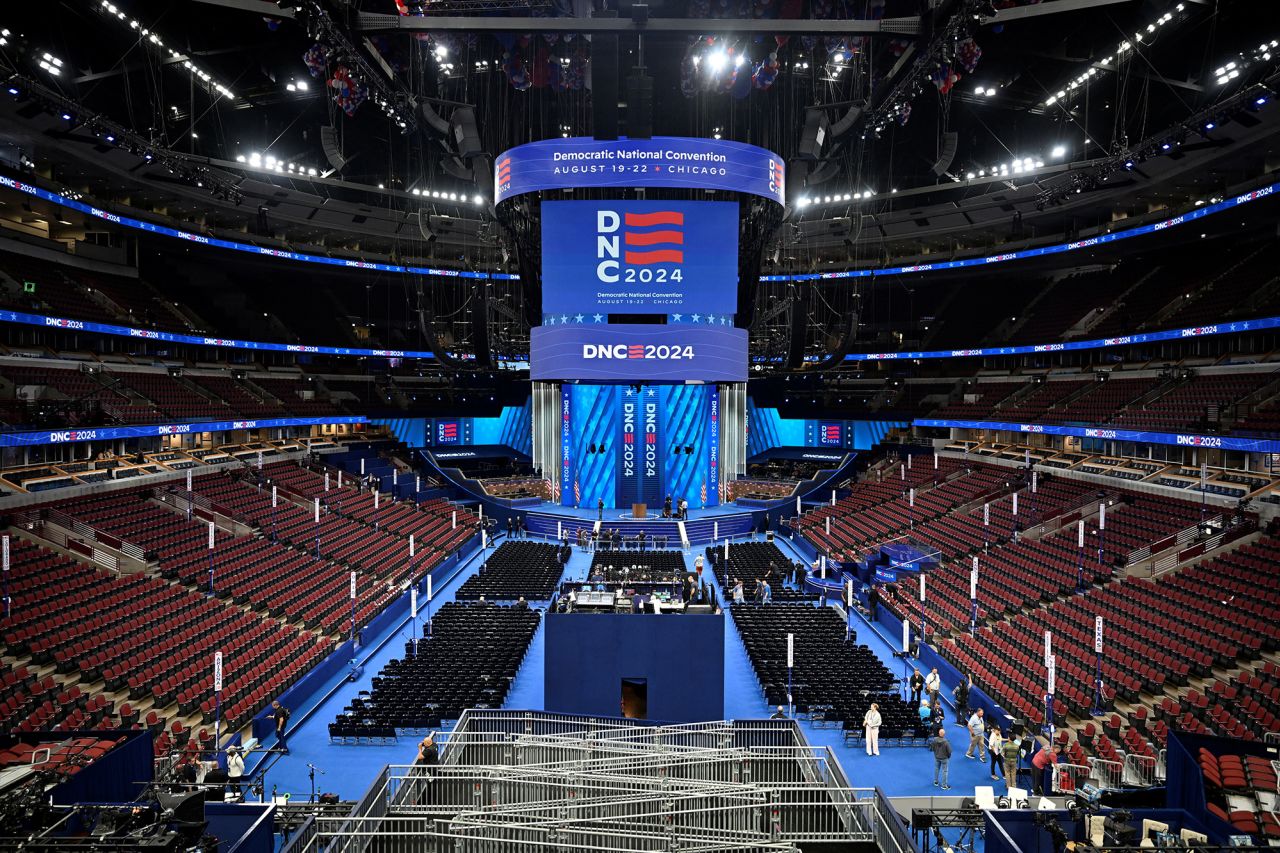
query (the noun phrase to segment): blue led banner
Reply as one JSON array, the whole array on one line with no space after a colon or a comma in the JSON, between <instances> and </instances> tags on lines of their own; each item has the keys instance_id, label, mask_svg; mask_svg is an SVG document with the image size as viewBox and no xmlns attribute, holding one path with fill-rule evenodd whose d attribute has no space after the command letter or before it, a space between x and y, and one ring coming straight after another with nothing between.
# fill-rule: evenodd
<instances>
[{"instance_id":1,"label":"blue led banner","mask_svg":"<svg viewBox=\"0 0 1280 853\"><path fill-rule=\"evenodd\" d=\"M713 387L708 389L707 399L708 403L708 424L706 448L707 465L700 491L700 506L704 507L720 505L720 477L719 460L720 420L719 391Z\"/></svg>"},{"instance_id":2,"label":"blue led banner","mask_svg":"<svg viewBox=\"0 0 1280 853\"><path fill-rule=\"evenodd\" d=\"M575 474L573 453L572 386L565 385L561 390L561 443L562 467L556 496L562 506L574 506L576 502L573 493L574 478Z\"/></svg>"},{"instance_id":3,"label":"blue led banner","mask_svg":"<svg viewBox=\"0 0 1280 853\"><path fill-rule=\"evenodd\" d=\"M84 214L119 225L163 236L178 238L192 243L285 260L347 268L395 273L478 279L517 279L513 274L477 272L412 266L327 257L252 245L179 230L110 212L5 176L0 175L0 185L76 210Z\"/></svg>"},{"instance_id":4,"label":"blue led banner","mask_svg":"<svg viewBox=\"0 0 1280 853\"><path fill-rule=\"evenodd\" d=\"M624 400L633 395L638 399L643 433L643 442L640 447L640 467L641 471L639 500L650 507L659 508L663 502L664 484L662 457L666 446L664 440L664 423L661 413L662 402L655 387L644 388L641 393L636 393L630 386L622 389Z\"/></svg>"},{"instance_id":5,"label":"blue led banner","mask_svg":"<svg viewBox=\"0 0 1280 853\"><path fill-rule=\"evenodd\" d=\"M641 402L632 392L619 400L617 410L618 448L616 476L616 489L615 506L628 507L639 500L643 449L643 432L641 410Z\"/></svg>"},{"instance_id":6,"label":"blue led banner","mask_svg":"<svg viewBox=\"0 0 1280 853\"><path fill-rule=\"evenodd\" d=\"M80 331L154 341L259 351L273 351L306 354L324 354L363 357L409 358L434 358L430 351L385 350L247 341L183 334L150 329L140 329L90 321L61 318L5 310L0 312L0 322L6 322L45 327L65 331ZM459 358L474 358L469 354L454 354Z\"/></svg>"},{"instance_id":7,"label":"blue led banner","mask_svg":"<svg viewBox=\"0 0 1280 853\"><path fill-rule=\"evenodd\" d=\"M1057 254L1089 248L1160 231L1194 221L1204 217L1273 195L1280 184L1273 184L1214 204L1204 205L1169 219L1111 233L1102 234L1079 241L1000 254L985 257L898 267L838 271L793 275L762 276L761 281L798 281L831 280L941 271L975 267L984 267L992 264Z\"/></svg>"},{"instance_id":8,"label":"blue led banner","mask_svg":"<svg viewBox=\"0 0 1280 853\"><path fill-rule=\"evenodd\" d=\"M369 420L363 416L325 416L304 418L283 418L168 424L159 424L49 431L23 432L0 434L0 446L14 447L154 437L224 431L339 424L366 424Z\"/></svg>"},{"instance_id":9,"label":"blue led banner","mask_svg":"<svg viewBox=\"0 0 1280 853\"><path fill-rule=\"evenodd\" d=\"M1039 434L1142 443L1266 453L1280 452L1280 441L1223 436L1211 436L1130 430L1105 427L1084 427L959 420L917 419L912 424L921 427L954 428L1003 431L1028 434Z\"/></svg>"},{"instance_id":10,"label":"blue led banner","mask_svg":"<svg viewBox=\"0 0 1280 853\"><path fill-rule=\"evenodd\" d=\"M738 278L738 206L735 202L557 201L542 204L542 259L543 311L552 314L589 315L715 312L732 315L736 309Z\"/></svg>"},{"instance_id":11,"label":"blue led banner","mask_svg":"<svg viewBox=\"0 0 1280 853\"><path fill-rule=\"evenodd\" d=\"M544 139L505 150L495 162L496 203L524 193L582 187L660 187L738 191L770 199L780 204L785 204L785 166L779 156L763 148L739 142L704 138L660 137L649 139L597 140L587 137Z\"/></svg>"},{"instance_id":12,"label":"blue led banner","mask_svg":"<svg viewBox=\"0 0 1280 853\"><path fill-rule=\"evenodd\" d=\"M531 380L590 380L627 383L704 381L709 382L738 382L747 379L747 330L730 327L637 325L566 326L544 326L531 329Z\"/></svg>"},{"instance_id":13,"label":"blue led banner","mask_svg":"<svg viewBox=\"0 0 1280 853\"><path fill-rule=\"evenodd\" d=\"M854 354L847 355L844 361L868 361L952 358L1051 353L1065 351L1088 350L1209 336L1280 328L1280 316L1251 320L1228 322L1211 325L1134 334L1110 338L1031 345L953 350Z\"/></svg>"}]
</instances>

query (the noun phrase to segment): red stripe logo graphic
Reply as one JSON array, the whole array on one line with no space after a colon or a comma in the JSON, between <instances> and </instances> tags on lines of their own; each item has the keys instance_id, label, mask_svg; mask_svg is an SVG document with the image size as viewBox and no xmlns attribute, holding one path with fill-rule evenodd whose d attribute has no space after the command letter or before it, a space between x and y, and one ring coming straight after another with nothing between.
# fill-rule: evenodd
<instances>
[{"instance_id":1,"label":"red stripe logo graphic","mask_svg":"<svg viewBox=\"0 0 1280 853\"><path fill-rule=\"evenodd\" d=\"M499 184L507 183L511 175L511 157L506 157L498 163L497 180Z\"/></svg>"},{"instance_id":2,"label":"red stripe logo graphic","mask_svg":"<svg viewBox=\"0 0 1280 853\"><path fill-rule=\"evenodd\" d=\"M658 244L671 243L683 245L683 231L663 230L648 232L634 232L630 231L624 232L626 245L633 246L650 246Z\"/></svg>"},{"instance_id":3,"label":"red stripe logo graphic","mask_svg":"<svg viewBox=\"0 0 1280 853\"><path fill-rule=\"evenodd\" d=\"M685 244L683 238L684 214L680 211L654 211L647 213L636 213L628 212L624 214L623 243L629 247L656 247L645 251L624 251L624 259L627 264L639 266L655 264L683 264L683 250L679 248ZM652 228L656 230L635 230Z\"/></svg>"}]
</instances>

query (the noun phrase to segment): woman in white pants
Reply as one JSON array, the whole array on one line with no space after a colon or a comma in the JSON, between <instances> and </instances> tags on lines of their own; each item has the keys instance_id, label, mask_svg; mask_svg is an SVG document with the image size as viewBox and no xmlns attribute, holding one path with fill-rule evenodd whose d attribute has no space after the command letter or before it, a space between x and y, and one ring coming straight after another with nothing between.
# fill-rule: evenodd
<instances>
[{"instance_id":1,"label":"woman in white pants","mask_svg":"<svg viewBox=\"0 0 1280 853\"><path fill-rule=\"evenodd\" d=\"M864 724L866 736L866 749L867 755L879 755L878 740L878 735L882 720L877 704L873 703L864 716Z\"/></svg>"}]
</instances>

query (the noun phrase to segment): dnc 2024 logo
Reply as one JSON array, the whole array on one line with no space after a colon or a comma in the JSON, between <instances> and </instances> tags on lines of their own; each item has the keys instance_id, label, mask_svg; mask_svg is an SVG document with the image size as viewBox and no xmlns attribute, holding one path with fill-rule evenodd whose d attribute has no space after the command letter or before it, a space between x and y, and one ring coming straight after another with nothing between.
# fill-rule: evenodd
<instances>
[{"instance_id":1,"label":"dnc 2024 logo","mask_svg":"<svg viewBox=\"0 0 1280 853\"><path fill-rule=\"evenodd\" d=\"M683 276L685 223L683 211L671 210L640 213L601 209L596 212L597 252L596 278L603 283L653 283L682 282Z\"/></svg>"}]
</instances>

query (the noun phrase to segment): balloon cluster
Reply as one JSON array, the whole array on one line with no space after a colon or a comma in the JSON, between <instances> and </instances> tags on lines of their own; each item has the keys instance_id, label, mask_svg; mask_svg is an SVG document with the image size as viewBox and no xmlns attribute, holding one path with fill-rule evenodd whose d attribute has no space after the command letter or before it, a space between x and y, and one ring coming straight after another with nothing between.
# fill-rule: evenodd
<instances>
[{"instance_id":1,"label":"balloon cluster","mask_svg":"<svg viewBox=\"0 0 1280 853\"><path fill-rule=\"evenodd\" d=\"M339 65L328 82L334 101L348 117L353 116L358 108L368 97L367 87L352 76L349 68L344 65Z\"/></svg>"},{"instance_id":2,"label":"balloon cluster","mask_svg":"<svg viewBox=\"0 0 1280 853\"><path fill-rule=\"evenodd\" d=\"M320 79L324 77L330 56L330 50L322 44L316 43L303 54L303 61L309 72L313 78Z\"/></svg>"},{"instance_id":3,"label":"balloon cluster","mask_svg":"<svg viewBox=\"0 0 1280 853\"><path fill-rule=\"evenodd\" d=\"M753 68L752 81L754 88L761 90L768 90L776 80L780 69L780 64L776 52L772 52Z\"/></svg>"},{"instance_id":4,"label":"balloon cluster","mask_svg":"<svg viewBox=\"0 0 1280 853\"><path fill-rule=\"evenodd\" d=\"M424 11L420 5L412 11L403 0L395 0L395 4L397 11L400 16L412 16L421 17L425 15ZM430 34L423 32L415 32L414 37L421 41L427 41L431 38Z\"/></svg>"},{"instance_id":5,"label":"balloon cluster","mask_svg":"<svg viewBox=\"0 0 1280 853\"><path fill-rule=\"evenodd\" d=\"M982 56L982 49L973 38L966 38L958 44L956 59L965 72L971 74L976 68Z\"/></svg>"},{"instance_id":6,"label":"balloon cluster","mask_svg":"<svg viewBox=\"0 0 1280 853\"><path fill-rule=\"evenodd\" d=\"M938 89L941 94L948 94L960 80L961 76L952 66L949 62L942 62L936 66L930 74L930 80Z\"/></svg>"}]
</instances>

